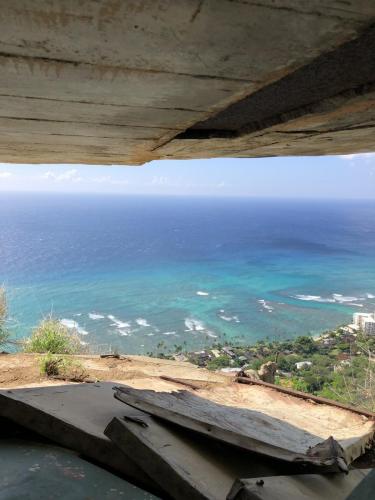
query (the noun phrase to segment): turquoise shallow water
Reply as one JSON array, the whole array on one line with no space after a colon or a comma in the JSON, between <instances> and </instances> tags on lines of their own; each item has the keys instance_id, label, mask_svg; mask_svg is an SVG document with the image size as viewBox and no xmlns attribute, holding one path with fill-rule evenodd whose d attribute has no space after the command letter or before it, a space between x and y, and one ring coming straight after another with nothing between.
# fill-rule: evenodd
<instances>
[{"instance_id":1,"label":"turquoise shallow water","mask_svg":"<svg viewBox=\"0 0 375 500\"><path fill-rule=\"evenodd\" d=\"M83 341L92 345L110 344L128 352L149 352L162 340L168 345L186 344L189 348L205 346L224 336L248 343L260 338L283 338L311 332L315 334L341 323L350 321L352 312L375 310L375 204L371 202L338 202L178 198L158 198L61 195L2 195L0 219L0 278L7 287L14 336L26 336L42 316L52 312L69 326L78 326Z\"/></svg>"}]
</instances>

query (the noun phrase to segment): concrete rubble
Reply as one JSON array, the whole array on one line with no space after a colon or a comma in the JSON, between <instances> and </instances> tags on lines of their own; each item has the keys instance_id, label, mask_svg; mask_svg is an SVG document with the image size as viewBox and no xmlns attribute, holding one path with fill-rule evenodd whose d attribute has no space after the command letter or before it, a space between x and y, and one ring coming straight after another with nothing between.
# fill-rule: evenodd
<instances>
[{"instance_id":1,"label":"concrete rubble","mask_svg":"<svg viewBox=\"0 0 375 500\"><path fill-rule=\"evenodd\" d=\"M302 483L310 498L327 498L334 493L336 499L347 498L349 493L373 476L374 461L365 458L372 449L375 432L375 415L333 404L329 406L302 398L297 394L284 394L275 386L261 382L243 385L223 375L208 386L199 374L197 380L160 376L162 384L156 391L148 390L150 379L144 378L129 385L120 385L109 382L86 384L69 384L0 390L0 418L33 432L54 443L74 451L142 488L162 498L231 499L253 498L253 485L263 481L267 487L259 498L272 498L278 490L273 480L274 476L282 476L286 492L298 486L297 478L307 474L308 480ZM320 497L322 485L326 496Z\"/></svg>"}]
</instances>

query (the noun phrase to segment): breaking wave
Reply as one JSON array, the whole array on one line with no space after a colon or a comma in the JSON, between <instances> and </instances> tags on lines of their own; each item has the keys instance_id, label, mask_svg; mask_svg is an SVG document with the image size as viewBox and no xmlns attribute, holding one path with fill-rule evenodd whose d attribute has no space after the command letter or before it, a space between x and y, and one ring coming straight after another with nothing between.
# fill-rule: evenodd
<instances>
[{"instance_id":1,"label":"breaking wave","mask_svg":"<svg viewBox=\"0 0 375 500\"><path fill-rule=\"evenodd\" d=\"M142 318L138 318L134 321L140 326L145 327L149 327L151 326L147 321L146 319Z\"/></svg>"},{"instance_id":2,"label":"breaking wave","mask_svg":"<svg viewBox=\"0 0 375 500\"><path fill-rule=\"evenodd\" d=\"M358 301L366 299L363 297L347 296L340 294L334 293L330 295L332 296L325 297L314 295L310 295L298 294L291 297L299 300L323 303L328 303L345 304L354 306L359 307L363 307L363 304L359 304ZM371 294L366 294L367 298L370 298Z\"/></svg>"},{"instance_id":3,"label":"breaking wave","mask_svg":"<svg viewBox=\"0 0 375 500\"><path fill-rule=\"evenodd\" d=\"M69 329L75 329L79 334L84 335L88 335L89 332L81 327L79 325L76 321L69 319L64 318L60 320L60 323L64 326Z\"/></svg>"},{"instance_id":4,"label":"breaking wave","mask_svg":"<svg viewBox=\"0 0 375 500\"><path fill-rule=\"evenodd\" d=\"M230 316L226 315L224 310L220 310L219 318L220 318L225 321L230 322L240 323L240 321L237 315Z\"/></svg>"},{"instance_id":5,"label":"breaking wave","mask_svg":"<svg viewBox=\"0 0 375 500\"><path fill-rule=\"evenodd\" d=\"M195 319L190 318L186 318L184 322L186 329L186 331L204 331L205 329L204 323L200 321Z\"/></svg>"},{"instance_id":6,"label":"breaking wave","mask_svg":"<svg viewBox=\"0 0 375 500\"><path fill-rule=\"evenodd\" d=\"M273 312L274 308L267 303L264 299L259 299L258 302L263 308L264 309L269 312Z\"/></svg>"},{"instance_id":7,"label":"breaking wave","mask_svg":"<svg viewBox=\"0 0 375 500\"><path fill-rule=\"evenodd\" d=\"M104 319L105 317L104 315L93 313L89 313L88 315L90 319L95 320Z\"/></svg>"},{"instance_id":8,"label":"breaking wave","mask_svg":"<svg viewBox=\"0 0 375 500\"><path fill-rule=\"evenodd\" d=\"M64 318L60 320L60 323L64 326L69 329L76 329L80 326L79 325L76 321L70 319L66 319Z\"/></svg>"},{"instance_id":9,"label":"breaking wave","mask_svg":"<svg viewBox=\"0 0 375 500\"><path fill-rule=\"evenodd\" d=\"M113 315L109 315L106 317L112 321L111 327L112 326L117 326L115 327L119 329L123 328L127 328L130 327L130 323L129 322L125 322L118 319L114 316Z\"/></svg>"}]
</instances>

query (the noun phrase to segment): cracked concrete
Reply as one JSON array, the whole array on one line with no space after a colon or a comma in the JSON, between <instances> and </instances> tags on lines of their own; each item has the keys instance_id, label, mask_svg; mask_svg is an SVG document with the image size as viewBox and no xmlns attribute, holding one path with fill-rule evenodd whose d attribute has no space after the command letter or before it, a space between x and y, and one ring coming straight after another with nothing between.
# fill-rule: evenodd
<instances>
[{"instance_id":1,"label":"cracked concrete","mask_svg":"<svg viewBox=\"0 0 375 500\"><path fill-rule=\"evenodd\" d=\"M349 153L373 148L371 132L374 115L372 83L375 79L371 54L374 41L375 3L362 0L301 2L296 0L141 0L133 3L110 0L33 0L3 0L0 16L0 162L53 163L138 164L159 158L196 158L220 156L265 156L272 155ZM231 114L231 126L222 128L222 136L212 133L210 124L217 124L220 116ZM242 104L244 99L248 103L249 123ZM350 57L341 50L349 44L352 49ZM209 133L204 136L204 123L208 124Z\"/></svg>"}]
</instances>

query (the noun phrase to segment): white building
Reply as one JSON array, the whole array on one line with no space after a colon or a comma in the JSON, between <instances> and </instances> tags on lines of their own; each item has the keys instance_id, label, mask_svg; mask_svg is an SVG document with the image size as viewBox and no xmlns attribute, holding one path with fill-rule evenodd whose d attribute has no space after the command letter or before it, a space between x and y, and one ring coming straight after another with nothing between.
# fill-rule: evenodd
<instances>
[{"instance_id":1,"label":"white building","mask_svg":"<svg viewBox=\"0 0 375 500\"><path fill-rule=\"evenodd\" d=\"M368 319L364 321L364 323L363 332L367 335L375 335L375 319Z\"/></svg>"},{"instance_id":2,"label":"white building","mask_svg":"<svg viewBox=\"0 0 375 500\"><path fill-rule=\"evenodd\" d=\"M374 321L375 319L375 314L373 313L360 313L358 312L353 314L353 324L358 328L363 331L365 330L365 322L368 321Z\"/></svg>"},{"instance_id":3,"label":"white building","mask_svg":"<svg viewBox=\"0 0 375 500\"><path fill-rule=\"evenodd\" d=\"M312 362L308 361L302 361L300 362L296 362L295 365L297 370L300 370L304 368L308 368L308 367L312 366Z\"/></svg>"}]
</instances>

